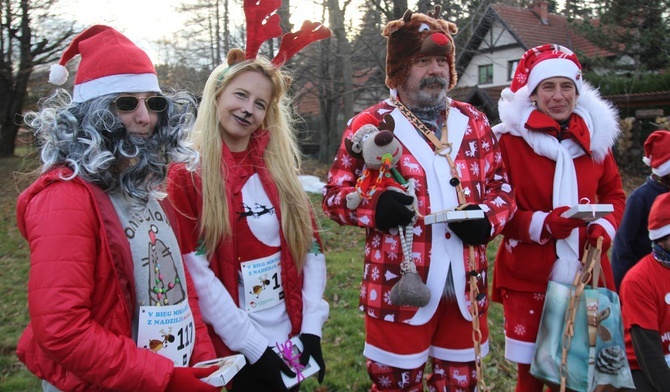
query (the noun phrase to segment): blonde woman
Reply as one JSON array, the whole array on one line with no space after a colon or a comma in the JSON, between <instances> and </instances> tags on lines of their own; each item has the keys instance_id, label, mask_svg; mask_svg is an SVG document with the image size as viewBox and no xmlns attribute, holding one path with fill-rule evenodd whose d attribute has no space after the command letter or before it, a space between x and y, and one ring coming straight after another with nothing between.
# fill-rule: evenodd
<instances>
[{"instance_id":1,"label":"blonde woman","mask_svg":"<svg viewBox=\"0 0 670 392\"><path fill-rule=\"evenodd\" d=\"M320 342L322 326L328 316L328 304L322 299L326 277L325 260L314 224L312 207L301 186L298 176L300 159L287 93L289 76L269 61L260 57L220 67L214 70L207 81L191 138L195 149L200 153L200 165L192 173L183 165L174 166L169 173L169 196L181 216L182 246L200 298L200 306L219 356L237 352L244 354L248 363L233 380L232 390L276 391L287 390L280 375L296 376L272 349L297 335L304 347L300 360L304 365L311 355L320 366L319 382L325 374Z\"/></svg>"}]
</instances>

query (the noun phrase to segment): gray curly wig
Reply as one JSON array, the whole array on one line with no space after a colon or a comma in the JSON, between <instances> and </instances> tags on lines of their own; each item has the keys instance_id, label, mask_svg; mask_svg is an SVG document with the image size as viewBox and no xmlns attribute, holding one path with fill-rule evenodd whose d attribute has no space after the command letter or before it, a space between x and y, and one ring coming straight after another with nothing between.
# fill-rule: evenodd
<instances>
[{"instance_id":1,"label":"gray curly wig","mask_svg":"<svg viewBox=\"0 0 670 392\"><path fill-rule=\"evenodd\" d=\"M25 123L34 131L41 148L42 173L61 166L67 166L73 170L73 175L65 180L69 180L77 176L110 192L121 190L133 209L143 208L151 195L163 197L162 184L167 175L168 163L173 162L186 162L192 169L197 163L199 155L186 143L185 134L193 125L197 103L191 94L183 92L167 95L168 105L166 110L158 113L158 121L153 134L146 139L129 133L112 109L112 103L118 94L112 94L74 104L68 90L58 89L41 103L41 111L25 113Z\"/></svg>"}]
</instances>

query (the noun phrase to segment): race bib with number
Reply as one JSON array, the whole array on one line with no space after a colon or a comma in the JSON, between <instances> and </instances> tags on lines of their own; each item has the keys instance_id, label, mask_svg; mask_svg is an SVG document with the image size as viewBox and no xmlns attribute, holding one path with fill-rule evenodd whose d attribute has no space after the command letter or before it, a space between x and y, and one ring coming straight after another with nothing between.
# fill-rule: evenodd
<instances>
[{"instance_id":1,"label":"race bib with number","mask_svg":"<svg viewBox=\"0 0 670 392\"><path fill-rule=\"evenodd\" d=\"M276 306L284 301L284 292L281 279L281 266L280 262L281 252L278 252L270 256L241 263L242 280L244 288L244 307L247 312L254 312Z\"/></svg>"},{"instance_id":2,"label":"race bib with number","mask_svg":"<svg viewBox=\"0 0 670 392\"><path fill-rule=\"evenodd\" d=\"M172 360L175 367L183 367L188 366L193 349L193 345L195 341L195 330L194 319L188 301L188 299L176 305L162 306L140 306L137 343L137 347L149 349Z\"/></svg>"}]
</instances>

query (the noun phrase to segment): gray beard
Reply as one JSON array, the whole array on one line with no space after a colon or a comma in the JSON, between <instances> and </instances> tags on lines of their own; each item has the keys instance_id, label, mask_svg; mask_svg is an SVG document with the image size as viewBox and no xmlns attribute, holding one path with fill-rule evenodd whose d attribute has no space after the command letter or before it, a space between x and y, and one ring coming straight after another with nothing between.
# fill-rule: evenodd
<instances>
[{"instance_id":1,"label":"gray beard","mask_svg":"<svg viewBox=\"0 0 670 392\"><path fill-rule=\"evenodd\" d=\"M437 92L427 92L423 90L419 90L414 98L415 106L422 108L426 108L434 106L437 101L442 103L446 102L447 94L447 90L440 90Z\"/></svg>"},{"instance_id":2,"label":"gray beard","mask_svg":"<svg viewBox=\"0 0 670 392\"><path fill-rule=\"evenodd\" d=\"M168 158L166 154L166 149L155 133L147 138L138 136L125 132L118 144L115 153L117 160L114 170L117 174L114 179L119 182L110 188L115 190L117 186L130 201L131 207L141 209L148 201L150 195L156 191L159 185L165 178L167 172Z\"/></svg>"},{"instance_id":3,"label":"gray beard","mask_svg":"<svg viewBox=\"0 0 670 392\"><path fill-rule=\"evenodd\" d=\"M436 76L430 76L420 80L419 88L414 99L415 106L422 108L428 108L436 105L436 103L441 104L445 104L447 96L448 81L446 79ZM434 88L435 86L439 86L440 90L429 92L423 89L429 87Z\"/></svg>"}]
</instances>

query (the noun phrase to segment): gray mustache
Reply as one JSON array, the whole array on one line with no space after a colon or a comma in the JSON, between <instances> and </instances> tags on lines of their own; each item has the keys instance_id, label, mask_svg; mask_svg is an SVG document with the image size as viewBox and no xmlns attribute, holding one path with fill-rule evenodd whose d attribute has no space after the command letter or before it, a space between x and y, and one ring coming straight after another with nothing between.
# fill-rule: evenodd
<instances>
[{"instance_id":1,"label":"gray mustache","mask_svg":"<svg viewBox=\"0 0 670 392\"><path fill-rule=\"evenodd\" d=\"M431 76L425 78L421 80L420 85L419 87L422 88L434 85L436 85L443 88L447 86L447 79L436 76Z\"/></svg>"}]
</instances>

